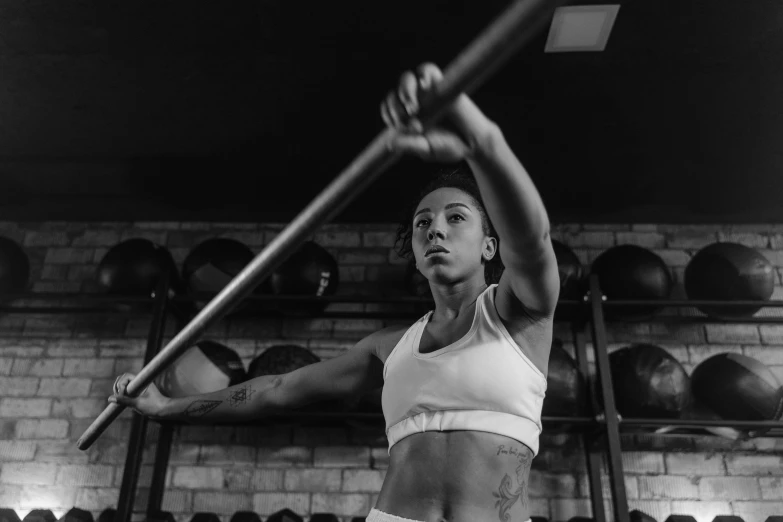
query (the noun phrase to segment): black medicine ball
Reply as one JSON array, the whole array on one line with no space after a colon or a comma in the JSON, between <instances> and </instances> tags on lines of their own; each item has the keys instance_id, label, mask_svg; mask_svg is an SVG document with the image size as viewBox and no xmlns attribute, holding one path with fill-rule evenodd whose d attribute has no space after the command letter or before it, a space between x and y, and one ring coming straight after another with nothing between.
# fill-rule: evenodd
<instances>
[{"instance_id":1,"label":"black medicine ball","mask_svg":"<svg viewBox=\"0 0 783 522\"><path fill-rule=\"evenodd\" d=\"M600 254L592 264L591 272L598 275L600 287L604 295L610 300L663 300L669 298L673 285L671 274L667 266L659 256L647 249L633 245L621 245L609 249ZM607 306L605 310L607 319L620 319L639 320L656 313L660 306L629 306L627 307Z\"/></svg>"},{"instance_id":2,"label":"black medicine ball","mask_svg":"<svg viewBox=\"0 0 783 522\"><path fill-rule=\"evenodd\" d=\"M251 249L239 241L229 238L213 238L205 241L196 246L189 254L183 264L183 278L189 292L195 294L203 293L216 294L223 290L255 257ZM255 294L271 294L271 286L268 278L253 290ZM195 303L199 309L207 304L204 302ZM247 308L242 303L235 310Z\"/></svg>"},{"instance_id":3,"label":"black medicine ball","mask_svg":"<svg viewBox=\"0 0 783 522\"><path fill-rule=\"evenodd\" d=\"M620 414L627 417L666 418L678 418L691 405L692 399L690 378L681 364L666 350L658 346L647 344L638 344L615 351L609 355L611 372L617 409Z\"/></svg>"},{"instance_id":4,"label":"black medicine ball","mask_svg":"<svg viewBox=\"0 0 783 522\"><path fill-rule=\"evenodd\" d=\"M253 359L248 368L247 375L249 379L261 376L288 374L300 368L320 362L320 358L309 350L297 345L277 345L269 348ZM344 411L347 403L337 400L323 400L306 405L300 409L310 412L326 412Z\"/></svg>"},{"instance_id":5,"label":"black medicine ball","mask_svg":"<svg viewBox=\"0 0 783 522\"><path fill-rule=\"evenodd\" d=\"M768 300L772 295L775 283L775 271L771 264L762 254L751 248L740 244L724 242L712 244L700 250L690 261L685 270L685 289L689 298L695 300L714 300L721 301L744 300ZM707 306L698 308L707 315L719 318L739 318L751 316L758 311L760 307L749 306L711 307Z\"/></svg>"},{"instance_id":6,"label":"black medicine ball","mask_svg":"<svg viewBox=\"0 0 783 522\"><path fill-rule=\"evenodd\" d=\"M553 338L548 365L547 380L547 388L543 406L542 414L548 416L577 416L585 412L586 403L585 398L585 384L575 359L563 348L561 339Z\"/></svg>"},{"instance_id":7,"label":"black medicine ball","mask_svg":"<svg viewBox=\"0 0 783 522\"><path fill-rule=\"evenodd\" d=\"M316 243L309 241L304 244L275 270L271 277L271 284L273 291L276 295L321 296L328 296L336 293L339 283L339 269L337 261L328 251ZM288 303L281 301L279 305L280 309L288 313L318 313L326 307L326 303L306 304Z\"/></svg>"},{"instance_id":8,"label":"black medicine ball","mask_svg":"<svg viewBox=\"0 0 783 522\"><path fill-rule=\"evenodd\" d=\"M566 245L556 240L552 240L553 249L557 260L560 283L560 299L578 300L582 298L584 294L584 267L576 254Z\"/></svg>"},{"instance_id":9,"label":"black medicine ball","mask_svg":"<svg viewBox=\"0 0 783 522\"><path fill-rule=\"evenodd\" d=\"M177 294L181 289L181 281L171 254L166 248L158 245L147 239L135 238L117 244L108 251L99 264L97 272L98 284L111 294L153 296L159 279L166 269L171 271L170 288Z\"/></svg>"},{"instance_id":10,"label":"black medicine ball","mask_svg":"<svg viewBox=\"0 0 783 522\"><path fill-rule=\"evenodd\" d=\"M269 348L253 359L249 366L247 373L249 378L268 375L276 375L288 373L305 366L319 362L320 358L310 351L303 347L296 345L277 345Z\"/></svg>"},{"instance_id":11,"label":"black medicine ball","mask_svg":"<svg viewBox=\"0 0 783 522\"><path fill-rule=\"evenodd\" d=\"M724 419L754 421L780 419L783 414L783 388L775 375L766 365L755 359L740 354L724 353L706 359L695 368L692 375L693 394L705 405Z\"/></svg>"},{"instance_id":12,"label":"black medicine ball","mask_svg":"<svg viewBox=\"0 0 783 522\"><path fill-rule=\"evenodd\" d=\"M581 301L586 292L585 270L577 255L566 245L556 240L552 240L552 246L557 260L560 285L559 301L566 300L572 300ZM555 317L559 320L563 320L572 321L579 316L580 305L562 305L557 307Z\"/></svg>"},{"instance_id":13,"label":"black medicine ball","mask_svg":"<svg viewBox=\"0 0 783 522\"><path fill-rule=\"evenodd\" d=\"M12 240L4 237L0 237L0 294L20 293L26 290L29 282L30 272L30 265L28 257L22 247Z\"/></svg>"}]
</instances>

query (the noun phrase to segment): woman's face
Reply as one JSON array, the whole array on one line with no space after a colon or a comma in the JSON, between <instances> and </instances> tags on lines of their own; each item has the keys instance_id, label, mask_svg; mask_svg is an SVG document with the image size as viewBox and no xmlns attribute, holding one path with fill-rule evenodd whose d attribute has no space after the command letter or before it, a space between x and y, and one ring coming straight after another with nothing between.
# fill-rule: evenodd
<instances>
[{"instance_id":1,"label":"woman's face","mask_svg":"<svg viewBox=\"0 0 783 522\"><path fill-rule=\"evenodd\" d=\"M462 281L479 276L483 279L484 269L481 258L490 259L495 255L496 240L484 234L481 214L468 194L457 188L446 187L435 190L424 197L418 205L413 218L412 248L419 271L430 281L443 284ZM446 252L430 252L434 246L444 248Z\"/></svg>"}]
</instances>

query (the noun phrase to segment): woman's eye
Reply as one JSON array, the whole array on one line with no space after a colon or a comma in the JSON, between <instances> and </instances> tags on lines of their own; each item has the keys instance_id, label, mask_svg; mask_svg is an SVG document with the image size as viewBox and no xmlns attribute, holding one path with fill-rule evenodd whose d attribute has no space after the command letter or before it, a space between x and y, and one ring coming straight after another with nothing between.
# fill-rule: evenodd
<instances>
[{"instance_id":1,"label":"woman's eye","mask_svg":"<svg viewBox=\"0 0 783 522\"><path fill-rule=\"evenodd\" d=\"M452 220L454 218L458 218L462 220L464 220L464 217L460 215L453 215L451 216Z\"/></svg>"},{"instance_id":2,"label":"woman's eye","mask_svg":"<svg viewBox=\"0 0 783 522\"><path fill-rule=\"evenodd\" d=\"M419 221L418 221L416 225L418 227L422 225L422 224L427 222L428 221L423 219Z\"/></svg>"}]
</instances>

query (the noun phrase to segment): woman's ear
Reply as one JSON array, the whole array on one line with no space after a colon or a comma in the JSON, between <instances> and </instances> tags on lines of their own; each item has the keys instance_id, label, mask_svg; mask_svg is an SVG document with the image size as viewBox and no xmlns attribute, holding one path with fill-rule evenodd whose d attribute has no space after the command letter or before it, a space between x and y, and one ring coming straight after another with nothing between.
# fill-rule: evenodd
<instances>
[{"instance_id":1,"label":"woman's ear","mask_svg":"<svg viewBox=\"0 0 783 522\"><path fill-rule=\"evenodd\" d=\"M484 247L482 253L482 258L486 261L493 259L497 252L498 243L496 238L487 236L484 241Z\"/></svg>"}]
</instances>

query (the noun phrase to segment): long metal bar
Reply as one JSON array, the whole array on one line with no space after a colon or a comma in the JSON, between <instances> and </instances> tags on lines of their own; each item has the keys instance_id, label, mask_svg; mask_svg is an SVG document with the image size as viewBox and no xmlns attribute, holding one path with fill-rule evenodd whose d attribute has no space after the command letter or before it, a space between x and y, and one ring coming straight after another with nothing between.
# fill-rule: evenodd
<instances>
[{"instance_id":1,"label":"long metal bar","mask_svg":"<svg viewBox=\"0 0 783 522\"><path fill-rule=\"evenodd\" d=\"M66 302L77 302L125 304L150 303L150 298L145 296L103 294L27 292L15 294L3 294L3 300L10 303L17 300L39 302L57 301ZM697 307L704 306L717 307L756 306L766 308L783 308L783 300L671 300L667 299L657 300L620 300L608 299L602 303L606 307L636 306L687 307ZM404 302L428 302L426 298L401 296L377 296L360 294L362 295L337 295L316 297L287 295L248 295L245 300L254 302L277 301L337 302L387 302L391 303ZM212 298L213 294L206 292L170 298L171 303L201 301ZM557 304L573 306L582 305L581 301L562 299ZM20 311L27 310L24 305L17 306Z\"/></svg>"},{"instance_id":2,"label":"long metal bar","mask_svg":"<svg viewBox=\"0 0 783 522\"><path fill-rule=\"evenodd\" d=\"M130 522L140 471L148 424L148 418L135 412L132 420L128 446L116 513L114 521L119 522ZM167 316L169 279L171 274L164 272L157 285L155 300L145 354L144 362L146 366L160 350L163 340Z\"/></svg>"},{"instance_id":3,"label":"long metal bar","mask_svg":"<svg viewBox=\"0 0 783 522\"><path fill-rule=\"evenodd\" d=\"M614 399L613 386L607 349L607 336L604 319L602 295L597 274L591 274L589 278L590 302L592 317L591 323L597 370L603 402L606 431L608 470L612 495L614 518L617 522L630 522L621 456L622 452L619 430L619 421Z\"/></svg>"},{"instance_id":4,"label":"long metal bar","mask_svg":"<svg viewBox=\"0 0 783 522\"><path fill-rule=\"evenodd\" d=\"M596 446L598 437L593 429L588 432L582 432L581 437L585 454L593 516L594 522L608 522L603 500L603 490L601 478L602 459L603 454ZM584 380L585 388L582 392L581 403L594 417L599 410L597 400L594 395L590 392L591 386L587 356L586 341L584 331L584 324L581 318L571 324L572 338L574 342L577 367Z\"/></svg>"},{"instance_id":5,"label":"long metal bar","mask_svg":"<svg viewBox=\"0 0 783 522\"><path fill-rule=\"evenodd\" d=\"M390 149L389 144L396 131L386 127L332 183L328 186L237 276L182 330L169 343L129 384L127 390L129 395L136 395L173 361L214 322L227 313L299 247L318 227L329 221L400 157L400 153ZM562 0L517 0L471 43L445 70L443 79L434 90L434 95L422 103L421 118L423 125L431 124L460 93L468 93L479 86L488 76L502 65L524 43L533 37ZM98 417L76 443L82 451L89 447L125 407L112 403Z\"/></svg>"}]
</instances>

